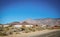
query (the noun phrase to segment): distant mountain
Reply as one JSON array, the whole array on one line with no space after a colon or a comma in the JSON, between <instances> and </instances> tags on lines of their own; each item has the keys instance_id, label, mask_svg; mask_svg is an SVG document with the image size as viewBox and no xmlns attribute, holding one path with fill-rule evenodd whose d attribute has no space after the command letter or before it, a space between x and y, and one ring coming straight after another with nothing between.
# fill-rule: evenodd
<instances>
[{"instance_id":1,"label":"distant mountain","mask_svg":"<svg viewBox=\"0 0 60 37\"><path fill-rule=\"evenodd\" d=\"M19 22L14 22L6 24L7 25L18 25L22 23Z\"/></svg>"},{"instance_id":2,"label":"distant mountain","mask_svg":"<svg viewBox=\"0 0 60 37\"><path fill-rule=\"evenodd\" d=\"M45 18L43 19L28 19L22 22L16 22L8 23L8 25L27 25L25 24L30 25L30 24L37 25L35 24L40 25L60 25L60 18Z\"/></svg>"},{"instance_id":3,"label":"distant mountain","mask_svg":"<svg viewBox=\"0 0 60 37\"><path fill-rule=\"evenodd\" d=\"M34 24L43 25L60 25L60 18L46 18L42 19L35 19L31 20L33 19L26 20L26 22Z\"/></svg>"}]
</instances>

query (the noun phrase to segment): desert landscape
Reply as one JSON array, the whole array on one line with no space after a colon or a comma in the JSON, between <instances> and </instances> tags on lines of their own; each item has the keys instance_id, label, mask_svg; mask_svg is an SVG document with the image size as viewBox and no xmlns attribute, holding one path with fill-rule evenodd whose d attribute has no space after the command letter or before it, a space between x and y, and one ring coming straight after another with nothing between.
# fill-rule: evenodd
<instances>
[{"instance_id":1,"label":"desert landscape","mask_svg":"<svg viewBox=\"0 0 60 37\"><path fill-rule=\"evenodd\" d=\"M47 18L45 19L40 19L36 20L38 19L32 20L33 19L26 20L22 22L15 22L4 24L0 24L0 37L59 37L60 35L59 36L60 32L60 19L56 19L58 18L54 19ZM44 23L44 21L45 21L45 22ZM52 25L52 23L53 23L53 24Z\"/></svg>"},{"instance_id":2,"label":"desert landscape","mask_svg":"<svg viewBox=\"0 0 60 37\"><path fill-rule=\"evenodd\" d=\"M0 37L60 37L60 0L0 0Z\"/></svg>"}]
</instances>

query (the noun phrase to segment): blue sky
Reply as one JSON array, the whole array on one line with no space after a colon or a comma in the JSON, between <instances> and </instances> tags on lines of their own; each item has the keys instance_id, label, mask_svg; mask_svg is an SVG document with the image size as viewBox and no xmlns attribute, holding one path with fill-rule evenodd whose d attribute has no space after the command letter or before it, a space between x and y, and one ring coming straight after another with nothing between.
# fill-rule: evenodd
<instances>
[{"instance_id":1,"label":"blue sky","mask_svg":"<svg viewBox=\"0 0 60 37\"><path fill-rule=\"evenodd\" d=\"M59 5L60 1L58 0L0 0L1 1L1 5L0 18L1 22L0 23L5 23L3 24L12 22L16 21L20 21L30 18L34 19L43 18L60 18L59 14L60 14L59 10L60 8L60 3Z\"/></svg>"}]
</instances>

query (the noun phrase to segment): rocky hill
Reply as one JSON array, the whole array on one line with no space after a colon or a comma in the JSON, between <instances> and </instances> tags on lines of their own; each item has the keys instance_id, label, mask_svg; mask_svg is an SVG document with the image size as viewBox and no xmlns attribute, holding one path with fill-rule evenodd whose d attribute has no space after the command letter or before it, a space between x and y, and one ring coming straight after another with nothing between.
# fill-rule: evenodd
<instances>
[{"instance_id":1,"label":"rocky hill","mask_svg":"<svg viewBox=\"0 0 60 37\"><path fill-rule=\"evenodd\" d=\"M28 19L22 22L13 22L8 24L11 25L15 25L20 24L18 25L29 24L37 25L35 24L40 25L60 25L60 18L46 18L42 19Z\"/></svg>"},{"instance_id":2,"label":"rocky hill","mask_svg":"<svg viewBox=\"0 0 60 37\"><path fill-rule=\"evenodd\" d=\"M60 25L60 18L46 18L42 19L32 19L34 20L30 19L26 20L26 22L34 24L43 25Z\"/></svg>"}]
</instances>

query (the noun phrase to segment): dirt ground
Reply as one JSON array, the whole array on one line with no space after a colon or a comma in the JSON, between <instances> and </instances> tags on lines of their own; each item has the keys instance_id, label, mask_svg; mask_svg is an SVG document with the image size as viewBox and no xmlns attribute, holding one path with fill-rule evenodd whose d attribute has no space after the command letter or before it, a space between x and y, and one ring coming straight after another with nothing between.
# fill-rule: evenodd
<instances>
[{"instance_id":1,"label":"dirt ground","mask_svg":"<svg viewBox=\"0 0 60 37\"><path fill-rule=\"evenodd\" d=\"M35 35L40 35L51 32L56 31L56 29L54 30L48 30L38 31L26 33L21 33L17 34L15 33L11 35L7 36L0 36L1 37L29 37ZM58 30L60 30L59 28Z\"/></svg>"}]
</instances>

